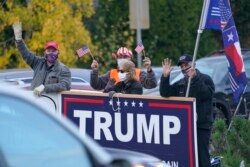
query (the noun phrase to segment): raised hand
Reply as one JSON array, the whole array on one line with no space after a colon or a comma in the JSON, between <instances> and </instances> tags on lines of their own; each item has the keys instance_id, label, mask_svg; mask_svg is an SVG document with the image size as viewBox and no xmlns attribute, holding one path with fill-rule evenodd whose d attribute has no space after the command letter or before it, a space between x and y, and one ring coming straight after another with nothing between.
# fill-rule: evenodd
<instances>
[{"instance_id":1,"label":"raised hand","mask_svg":"<svg viewBox=\"0 0 250 167\"><path fill-rule=\"evenodd\" d=\"M172 71L173 67L172 69L172 60L168 58L164 59L164 61L162 63L163 71L163 75L164 77L168 77L169 76L171 71Z\"/></svg>"},{"instance_id":2,"label":"raised hand","mask_svg":"<svg viewBox=\"0 0 250 167\"><path fill-rule=\"evenodd\" d=\"M12 25L14 31L15 39L16 41L21 40L22 40L22 23L21 22L17 22Z\"/></svg>"},{"instance_id":3,"label":"raised hand","mask_svg":"<svg viewBox=\"0 0 250 167\"><path fill-rule=\"evenodd\" d=\"M143 60L143 64L144 68L148 69L146 70L149 71L151 70L151 61L149 57L145 57Z\"/></svg>"},{"instance_id":4,"label":"raised hand","mask_svg":"<svg viewBox=\"0 0 250 167\"><path fill-rule=\"evenodd\" d=\"M92 70L98 71L97 70L99 69L99 65L97 61L95 60L93 60L91 66Z\"/></svg>"}]
</instances>

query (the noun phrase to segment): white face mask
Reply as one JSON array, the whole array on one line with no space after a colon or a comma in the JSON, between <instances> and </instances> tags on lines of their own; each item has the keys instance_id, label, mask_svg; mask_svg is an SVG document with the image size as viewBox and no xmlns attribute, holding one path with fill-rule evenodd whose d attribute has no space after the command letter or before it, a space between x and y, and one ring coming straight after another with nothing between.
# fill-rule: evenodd
<instances>
[{"instance_id":1,"label":"white face mask","mask_svg":"<svg viewBox=\"0 0 250 167\"><path fill-rule=\"evenodd\" d=\"M120 67L126 62L130 60L127 59L121 58L123 59L117 59L118 68L119 67Z\"/></svg>"},{"instance_id":2,"label":"white face mask","mask_svg":"<svg viewBox=\"0 0 250 167\"><path fill-rule=\"evenodd\" d=\"M120 80L121 81L125 81L127 78L127 73L124 72L124 73L119 72L118 75L118 76Z\"/></svg>"}]
</instances>

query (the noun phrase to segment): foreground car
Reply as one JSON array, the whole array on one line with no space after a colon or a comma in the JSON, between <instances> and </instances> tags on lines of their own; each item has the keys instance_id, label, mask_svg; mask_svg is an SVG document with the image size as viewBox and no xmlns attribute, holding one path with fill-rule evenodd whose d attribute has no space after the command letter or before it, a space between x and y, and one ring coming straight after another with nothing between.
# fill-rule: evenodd
<instances>
[{"instance_id":1,"label":"foreground car","mask_svg":"<svg viewBox=\"0 0 250 167\"><path fill-rule=\"evenodd\" d=\"M133 155L133 161L129 155L123 153L121 154L119 150L114 149L109 152L102 148L93 140L86 135L84 138L80 136L76 127L70 122L64 118L60 118L56 115L52 113L45 108L46 104L42 103L38 104L34 102L36 97L28 94L28 91L22 91L11 86L4 85L0 85L0 155L0 167L25 167L29 166L36 167L81 167L119 167L135 167L138 165L151 167L156 166L162 166L161 161L148 155L147 161L140 159L140 152L136 159Z\"/></svg>"}]
</instances>

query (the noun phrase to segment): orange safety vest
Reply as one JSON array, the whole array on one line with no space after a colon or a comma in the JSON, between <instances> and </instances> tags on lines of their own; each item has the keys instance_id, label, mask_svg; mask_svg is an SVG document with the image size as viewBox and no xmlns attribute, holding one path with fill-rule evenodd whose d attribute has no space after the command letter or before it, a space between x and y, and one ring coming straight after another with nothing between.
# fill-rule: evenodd
<instances>
[{"instance_id":1,"label":"orange safety vest","mask_svg":"<svg viewBox=\"0 0 250 167\"><path fill-rule=\"evenodd\" d=\"M117 84L120 80L118 76L118 72L119 73L117 69L111 69L110 74L110 79L114 79L116 82ZM136 68L136 77L139 82L140 79L140 69L138 68Z\"/></svg>"}]
</instances>

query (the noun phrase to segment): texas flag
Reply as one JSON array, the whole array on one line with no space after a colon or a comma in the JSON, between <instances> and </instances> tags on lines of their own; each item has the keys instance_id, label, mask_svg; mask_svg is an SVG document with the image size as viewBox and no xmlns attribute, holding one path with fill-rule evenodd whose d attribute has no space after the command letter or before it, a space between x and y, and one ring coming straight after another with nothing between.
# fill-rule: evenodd
<instances>
[{"instance_id":1,"label":"texas flag","mask_svg":"<svg viewBox=\"0 0 250 167\"><path fill-rule=\"evenodd\" d=\"M228 70L229 68L229 76L231 84L231 87L233 91L234 97L234 102L237 103L239 102L241 95L244 90L244 89L247 84L247 79L246 77L244 65L242 57L238 34L235 25L234 20L232 16L229 0L220 0L219 5L221 12L221 23L222 33L224 45L224 49L228 59L229 63Z\"/></svg>"},{"instance_id":2,"label":"texas flag","mask_svg":"<svg viewBox=\"0 0 250 167\"><path fill-rule=\"evenodd\" d=\"M202 25L202 29L212 29L221 30L223 38L224 48L227 58L228 61L229 77L231 83L231 87L233 92L233 99L235 103L238 103L246 85L247 85L247 80L243 61L241 51L238 34L235 26L234 19L233 19L230 5L229 0L207 0ZM219 20L219 25L218 23Z\"/></svg>"}]
</instances>

